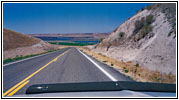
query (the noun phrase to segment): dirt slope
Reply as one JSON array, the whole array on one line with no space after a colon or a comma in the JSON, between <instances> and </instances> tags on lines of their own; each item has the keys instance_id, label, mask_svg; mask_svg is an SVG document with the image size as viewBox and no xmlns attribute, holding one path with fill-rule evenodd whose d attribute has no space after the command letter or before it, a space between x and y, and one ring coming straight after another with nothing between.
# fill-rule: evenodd
<instances>
[{"instance_id":1,"label":"dirt slope","mask_svg":"<svg viewBox=\"0 0 179 100\"><path fill-rule=\"evenodd\" d=\"M12 58L16 57L17 56L23 56L32 54L36 54L50 50L55 49L59 48L57 47L59 46L55 46L47 43L39 39L23 34L17 32L4 28L3 31L3 59Z\"/></svg>"},{"instance_id":2,"label":"dirt slope","mask_svg":"<svg viewBox=\"0 0 179 100\"><path fill-rule=\"evenodd\" d=\"M20 47L26 47L31 46L39 42L40 42L40 40L35 38L33 38L31 37L17 32L4 28L3 31L3 50L7 50L14 49Z\"/></svg>"}]
</instances>

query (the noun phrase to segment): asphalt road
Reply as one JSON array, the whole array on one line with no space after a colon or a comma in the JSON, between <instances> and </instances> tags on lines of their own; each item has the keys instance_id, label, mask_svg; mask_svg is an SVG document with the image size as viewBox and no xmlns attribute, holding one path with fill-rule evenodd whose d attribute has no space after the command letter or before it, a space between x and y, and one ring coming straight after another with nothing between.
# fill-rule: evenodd
<instances>
[{"instance_id":1,"label":"asphalt road","mask_svg":"<svg viewBox=\"0 0 179 100\"><path fill-rule=\"evenodd\" d=\"M87 57L77 49L75 48L66 48L55 52L41 56L30 59L16 63L4 66L3 67L3 93L7 95L11 94L15 95L20 94L24 94L27 88L32 85L35 84L43 84L60 83L64 83L85 82L91 82L110 81L114 81L113 79L120 81L132 81L131 79L119 73L119 72L112 68L88 56ZM17 85L19 83L22 85Z\"/></svg>"}]
</instances>

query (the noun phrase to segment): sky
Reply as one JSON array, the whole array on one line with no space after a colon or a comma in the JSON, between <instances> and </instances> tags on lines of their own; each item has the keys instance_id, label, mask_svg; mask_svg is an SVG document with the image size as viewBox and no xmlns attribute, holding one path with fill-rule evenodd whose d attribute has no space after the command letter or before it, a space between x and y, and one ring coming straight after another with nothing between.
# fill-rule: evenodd
<instances>
[{"instance_id":1,"label":"sky","mask_svg":"<svg viewBox=\"0 0 179 100\"><path fill-rule=\"evenodd\" d=\"M150 4L146 3L3 3L3 27L6 28L19 32L26 34L47 33L82 33L103 32L111 32L117 27L130 17L132 16L138 11L142 8Z\"/></svg>"}]
</instances>

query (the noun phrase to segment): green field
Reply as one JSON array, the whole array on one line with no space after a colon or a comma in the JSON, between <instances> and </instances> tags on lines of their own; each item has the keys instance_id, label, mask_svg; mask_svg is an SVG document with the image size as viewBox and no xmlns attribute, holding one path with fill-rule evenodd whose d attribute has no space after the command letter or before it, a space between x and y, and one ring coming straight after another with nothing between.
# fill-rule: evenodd
<instances>
[{"instance_id":1,"label":"green field","mask_svg":"<svg viewBox=\"0 0 179 100\"><path fill-rule=\"evenodd\" d=\"M48 42L51 44L65 45L68 46L80 46L93 45L97 43L84 43L70 42Z\"/></svg>"}]
</instances>

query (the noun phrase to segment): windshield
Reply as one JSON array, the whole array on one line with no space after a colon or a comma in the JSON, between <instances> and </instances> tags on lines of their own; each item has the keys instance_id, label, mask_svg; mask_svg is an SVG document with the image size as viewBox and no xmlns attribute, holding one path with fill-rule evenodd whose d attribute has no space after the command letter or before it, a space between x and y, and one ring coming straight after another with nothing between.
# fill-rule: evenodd
<instances>
[{"instance_id":1,"label":"windshield","mask_svg":"<svg viewBox=\"0 0 179 100\"><path fill-rule=\"evenodd\" d=\"M95 91L122 91L120 90L139 91L133 94L149 92L157 92L161 93L172 92L176 92L176 21L176 2L164 3L146 3L148 2L137 3L133 2L129 3L118 2L110 3L111 2L86 3L70 2L72 3L54 2L38 3L34 2L30 3L20 2L3 2L1 6L3 10L3 64L2 68L3 88L3 97L44 93L76 92Z\"/></svg>"}]
</instances>

